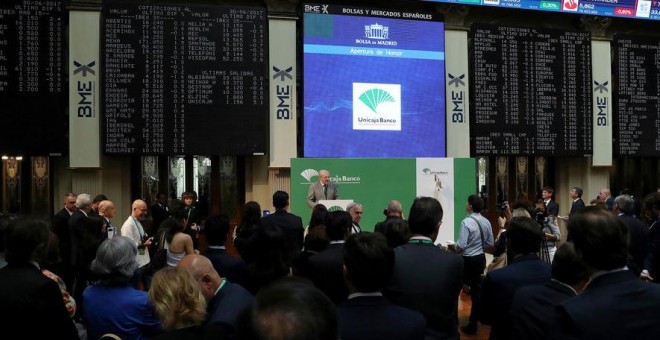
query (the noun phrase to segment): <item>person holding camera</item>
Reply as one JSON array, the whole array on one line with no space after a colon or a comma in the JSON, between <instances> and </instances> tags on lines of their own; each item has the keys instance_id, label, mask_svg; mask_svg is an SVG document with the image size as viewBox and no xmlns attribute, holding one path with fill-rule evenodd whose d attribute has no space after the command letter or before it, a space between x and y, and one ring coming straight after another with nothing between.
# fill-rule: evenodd
<instances>
[{"instance_id":1,"label":"person holding camera","mask_svg":"<svg viewBox=\"0 0 660 340\"><path fill-rule=\"evenodd\" d=\"M128 237L133 240L137 248L136 258L138 267L133 280L133 285L135 288L139 288L139 284L142 280L146 291L148 288L148 280L143 278L147 266L150 262L150 255L148 249L152 242L153 238L148 236L143 227L141 222L146 216L148 208L144 200L138 199L132 203L132 210L131 214L124 223L121 228L121 235Z\"/></svg>"},{"instance_id":2,"label":"person holding camera","mask_svg":"<svg viewBox=\"0 0 660 340\"><path fill-rule=\"evenodd\" d=\"M535 218L537 222L540 225L544 235L544 242L541 244L546 246L541 248L541 258L543 259L547 255L548 262L552 263L559 241L560 243L561 235L557 222L556 217L547 213L545 203L543 199L539 199L536 203L535 212L536 213Z\"/></svg>"}]
</instances>

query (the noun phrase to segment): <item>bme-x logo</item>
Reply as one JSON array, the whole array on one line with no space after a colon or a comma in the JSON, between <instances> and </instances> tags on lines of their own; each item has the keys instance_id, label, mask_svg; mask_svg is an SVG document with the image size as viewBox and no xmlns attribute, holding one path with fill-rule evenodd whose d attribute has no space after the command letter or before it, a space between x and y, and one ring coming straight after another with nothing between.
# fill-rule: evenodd
<instances>
[{"instance_id":1,"label":"bme-x logo","mask_svg":"<svg viewBox=\"0 0 660 340\"><path fill-rule=\"evenodd\" d=\"M293 70L293 66L283 69L273 66L274 73L273 78L275 85L275 95L279 101L276 107L276 119L292 119L291 108L291 98L293 86L291 83L293 82L293 76L290 74Z\"/></svg>"},{"instance_id":2,"label":"bme-x logo","mask_svg":"<svg viewBox=\"0 0 660 340\"><path fill-rule=\"evenodd\" d=\"M609 81L607 81L600 83L594 80L594 92L596 92L595 97L597 111L596 116L596 126L608 126L608 115L609 111L608 94L608 87Z\"/></svg>"},{"instance_id":3,"label":"bme-x logo","mask_svg":"<svg viewBox=\"0 0 660 340\"><path fill-rule=\"evenodd\" d=\"M95 106L95 85L96 81L95 77L91 77L93 79L86 80L81 78L86 78L88 75L95 76L95 72L93 68L95 65L95 61L85 64L79 62L74 60L73 63L76 68L72 74L77 75L80 73L76 89L80 99L77 104L77 116L90 118L95 116L94 108Z\"/></svg>"},{"instance_id":4,"label":"bme-x logo","mask_svg":"<svg viewBox=\"0 0 660 340\"><path fill-rule=\"evenodd\" d=\"M447 85L450 89L450 97L451 117L452 123L465 123L465 118L464 114L465 112L465 99L466 95L465 90L465 83L463 80L465 77L465 73L458 76L455 76L450 73L447 73L449 79L450 79Z\"/></svg>"}]
</instances>

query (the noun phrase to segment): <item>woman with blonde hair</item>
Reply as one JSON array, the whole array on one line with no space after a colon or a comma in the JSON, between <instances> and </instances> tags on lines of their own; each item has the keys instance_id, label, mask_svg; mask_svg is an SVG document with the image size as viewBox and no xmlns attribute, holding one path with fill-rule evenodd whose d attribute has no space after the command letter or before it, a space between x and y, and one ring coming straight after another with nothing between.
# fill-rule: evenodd
<instances>
[{"instance_id":1,"label":"woman with blonde hair","mask_svg":"<svg viewBox=\"0 0 660 340\"><path fill-rule=\"evenodd\" d=\"M205 339L205 330L201 325L205 322L207 302L200 288L192 274L182 267L167 267L155 273L148 294L148 298L154 306L156 314L161 321L166 332L151 339L157 340L180 339Z\"/></svg>"}]
</instances>

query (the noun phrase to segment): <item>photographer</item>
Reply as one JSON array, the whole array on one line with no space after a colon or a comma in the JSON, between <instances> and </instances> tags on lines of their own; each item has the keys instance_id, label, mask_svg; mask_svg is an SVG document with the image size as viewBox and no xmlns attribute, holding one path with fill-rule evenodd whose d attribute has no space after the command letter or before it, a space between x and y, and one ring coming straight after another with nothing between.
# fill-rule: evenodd
<instances>
[{"instance_id":1,"label":"photographer","mask_svg":"<svg viewBox=\"0 0 660 340\"><path fill-rule=\"evenodd\" d=\"M536 202L535 213L535 218L541 227L545 237L545 241L541 245L545 245L545 249L541 248L541 259L544 259L547 249L547 254L548 262L552 262L559 242L561 238L561 234L555 217L547 214L545 203L541 198Z\"/></svg>"}]
</instances>

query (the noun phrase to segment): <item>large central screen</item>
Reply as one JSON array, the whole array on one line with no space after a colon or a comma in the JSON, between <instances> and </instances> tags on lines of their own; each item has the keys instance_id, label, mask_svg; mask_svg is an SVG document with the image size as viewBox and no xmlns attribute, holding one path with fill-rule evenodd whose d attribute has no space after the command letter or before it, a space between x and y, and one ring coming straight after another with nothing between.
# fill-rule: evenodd
<instances>
[{"instance_id":1,"label":"large central screen","mask_svg":"<svg viewBox=\"0 0 660 340\"><path fill-rule=\"evenodd\" d=\"M445 122L444 51L444 24L436 14L413 12L369 9L341 6L304 4L304 157L350 158L377 157L444 157L446 153Z\"/></svg>"}]
</instances>

